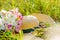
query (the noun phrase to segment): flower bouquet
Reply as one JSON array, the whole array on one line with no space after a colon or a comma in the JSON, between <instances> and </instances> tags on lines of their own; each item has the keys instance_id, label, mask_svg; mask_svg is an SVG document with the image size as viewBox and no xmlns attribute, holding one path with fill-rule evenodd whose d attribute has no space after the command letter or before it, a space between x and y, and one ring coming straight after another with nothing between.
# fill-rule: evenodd
<instances>
[{"instance_id":1,"label":"flower bouquet","mask_svg":"<svg viewBox=\"0 0 60 40\"><path fill-rule=\"evenodd\" d=\"M18 12L18 8L16 8L16 9L8 11L2 10L0 12L0 40L22 40L22 38L23 34L21 30L22 18L23 18L21 13Z\"/></svg>"}]
</instances>

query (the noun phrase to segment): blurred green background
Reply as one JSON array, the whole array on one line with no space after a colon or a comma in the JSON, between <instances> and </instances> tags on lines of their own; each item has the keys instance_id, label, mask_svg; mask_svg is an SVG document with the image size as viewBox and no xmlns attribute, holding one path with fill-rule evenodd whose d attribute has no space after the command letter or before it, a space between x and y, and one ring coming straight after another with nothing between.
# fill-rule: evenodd
<instances>
[{"instance_id":1,"label":"blurred green background","mask_svg":"<svg viewBox=\"0 0 60 40\"><path fill-rule=\"evenodd\" d=\"M28 15L32 13L39 13L46 14L50 16L56 21L60 21L60 0L0 0L0 10L4 9L5 10L10 10L14 8L19 8L19 11L24 15Z\"/></svg>"}]
</instances>

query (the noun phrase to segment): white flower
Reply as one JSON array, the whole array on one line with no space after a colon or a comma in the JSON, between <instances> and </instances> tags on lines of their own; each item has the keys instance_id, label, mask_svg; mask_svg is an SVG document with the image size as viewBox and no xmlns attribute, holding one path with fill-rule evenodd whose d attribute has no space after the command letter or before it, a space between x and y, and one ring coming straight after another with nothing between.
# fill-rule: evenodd
<instances>
[{"instance_id":1,"label":"white flower","mask_svg":"<svg viewBox=\"0 0 60 40\"><path fill-rule=\"evenodd\" d=\"M5 29L4 24L2 19L0 17L0 30L3 29Z\"/></svg>"}]
</instances>

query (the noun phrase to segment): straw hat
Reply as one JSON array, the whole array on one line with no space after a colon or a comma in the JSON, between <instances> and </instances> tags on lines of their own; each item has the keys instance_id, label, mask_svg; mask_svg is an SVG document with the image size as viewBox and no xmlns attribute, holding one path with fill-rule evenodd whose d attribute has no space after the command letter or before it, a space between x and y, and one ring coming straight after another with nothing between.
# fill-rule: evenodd
<instances>
[{"instance_id":1,"label":"straw hat","mask_svg":"<svg viewBox=\"0 0 60 40\"><path fill-rule=\"evenodd\" d=\"M38 13L32 13L34 14L30 14L32 15L36 17L37 17L40 22L47 22L52 25L56 23L55 22L50 16L44 14Z\"/></svg>"},{"instance_id":2,"label":"straw hat","mask_svg":"<svg viewBox=\"0 0 60 40\"><path fill-rule=\"evenodd\" d=\"M38 21L37 17L30 15L26 16L23 16L22 25L23 26L21 26L23 30L32 28L39 25L39 21Z\"/></svg>"},{"instance_id":3,"label":"straw hat","mask_svg":"<svg viewBox=\"0 0 60 40\"><path fill-rule=\"evenodd\" d=\"M39 22L47 22L51 25L54 25L55 23L55 22L50 16L43 14L37 13L33 13L33 14L26 16L23 17L22 25L22 29L25 29L23 30L33 28L39 25Z\"/></svg>"}]
</instances>

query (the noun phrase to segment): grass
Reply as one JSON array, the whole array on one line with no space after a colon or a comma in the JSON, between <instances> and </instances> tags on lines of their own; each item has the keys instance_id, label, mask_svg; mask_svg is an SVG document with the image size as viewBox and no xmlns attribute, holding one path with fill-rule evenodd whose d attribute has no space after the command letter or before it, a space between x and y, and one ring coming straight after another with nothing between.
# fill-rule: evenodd
<instances>
[{"instance_id":1,"label":"grass","mask_svg":"<svg viewBox=\"0 0 60 40\"><path fill-rule=\"evenodd\" d=\"M3 32L5 31L0 30L0 40L23 40L23 34L21 30L20 30L19 34L14 34L13 32L9 31Z\"/></svg>"},{"instance_id":2,"label":"grass","mask_svg":"<svg viewBox=\"0 0 60 40\"><path fill-rule=\"evenodd\" d=\"M56 21L60 21L60 0L0 0L0 10L1 10L3 9L8 10L18 7L20 12L24 15L28 15L32 13L36 13L40 12L44 14L46 14L50 16Z\"/></svg>"}]
</instances>

